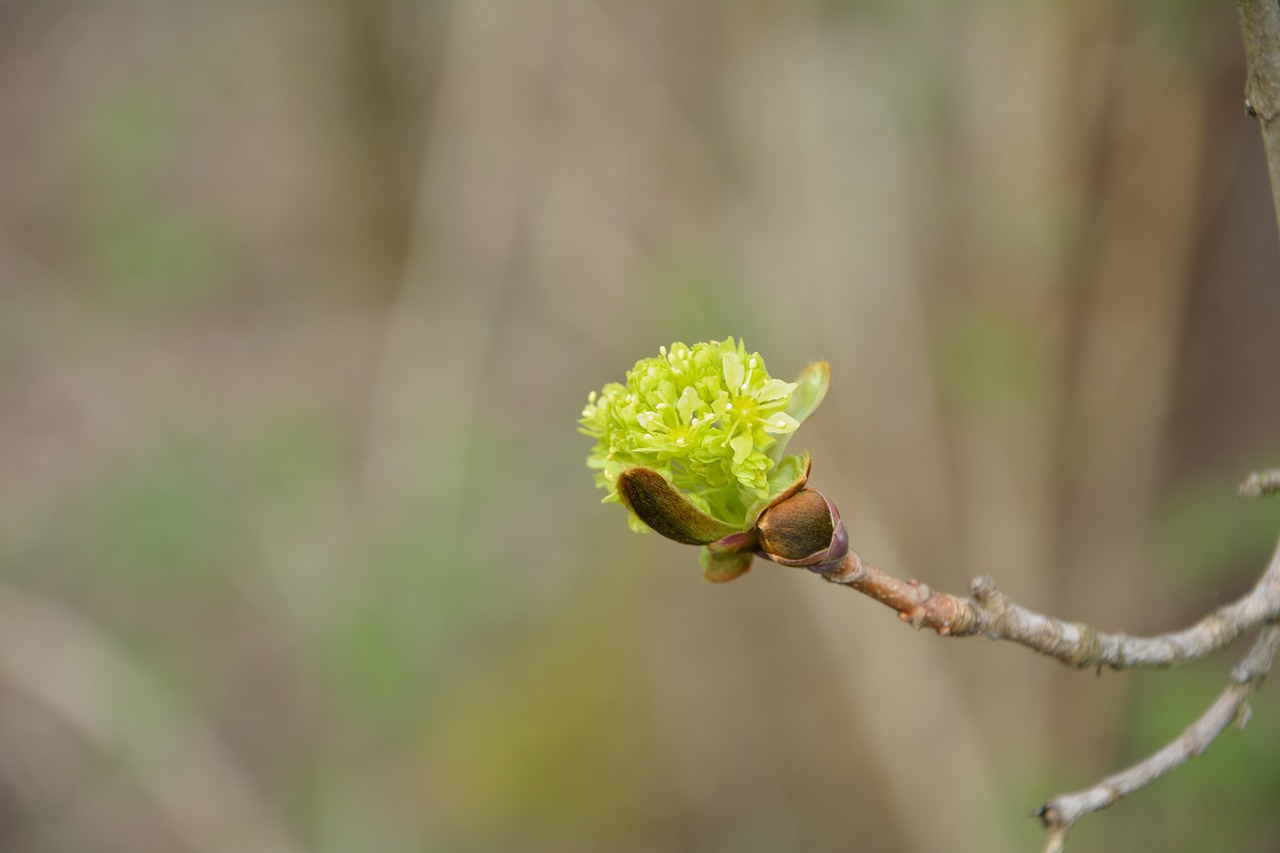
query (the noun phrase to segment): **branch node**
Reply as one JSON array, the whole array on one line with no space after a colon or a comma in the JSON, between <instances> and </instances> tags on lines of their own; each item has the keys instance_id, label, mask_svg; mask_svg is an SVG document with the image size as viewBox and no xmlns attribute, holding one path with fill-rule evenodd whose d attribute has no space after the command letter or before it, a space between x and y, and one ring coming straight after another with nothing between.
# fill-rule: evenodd
<instances>
[{"instance_id":1,"label":"branch node","mask_svg":"<svg viewBox=\"0 0 1280 853\"><path fill-rule=\"evenodd\" d=\"M1060 813L1051 802L1043 805L1031 813L1031 816L1040 819L1045 827L1051 829L1063 826Z\"/></svg>"},{"instance_id":2,"label":"branch node","mask_svg":"<svg viewBox=\"0 0 1280 853\"><path fill-rule=\"evenodd\" d=\"M853 549L849 549L845 557L836 570L821 574L823 578L829 582L846 585L859 581L865 572L865 566L859 553Z\"/></svg>"},{"instance_id":3,"label":"branch node","mask_svg":"<svg viewBox=\"0 0 1280 853\"><path fill-rule=\"evenodd\" d=\"M1096 664L1098 667L1098 675L1101 675L1101 643L1096 629L1084 623L1073 622L1067 624L1078 633L1079 640L1075 643L1074 651L1059 657L1064 663L1082 670Z\"/></svg>"},{"instance_id":4,"label":"branch node","mask_svg":"<svg viewBox=\"0 0 1280 853\"><path fill-rule=\"evenodd\" d=\"M919 630L926 624L927 618L927 613L923 606L918 605L908 610L901 610L898 615L901 620L910 624L913 629Z\"/></svg>"},{"instance_id":5,"label":"branch node","mask_svg":"<svg viewBox=\"0 0 1280 853\"><path fill-rule=\"evenodd\" d=\"M994 600L998 594L998 591L994 579L989 575L982 575L972 580L970 584L970 592L973 598L978 601L984 603L988 603Z\"/></svg>"}]
</instances>

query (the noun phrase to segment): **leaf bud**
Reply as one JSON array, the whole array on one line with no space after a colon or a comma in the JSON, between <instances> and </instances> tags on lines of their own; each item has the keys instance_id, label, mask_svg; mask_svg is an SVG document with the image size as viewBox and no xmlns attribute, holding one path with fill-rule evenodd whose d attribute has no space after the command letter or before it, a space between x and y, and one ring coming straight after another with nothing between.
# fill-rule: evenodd
<instances>
[{"instance_id":1,"label":"leaf bud","mask_svg":"<svg viewBox=\"0 0 1280 853\"><path fill-rule=\"evenodd\" d=\"M820 492L812 489L804 489L791 496L772 505L763 512L758 521L760 555L782 565L809 568L813 571L824 573L834 568L844 557L848 550L848 533L834 504Z\"/></svg>"}]
</instances>

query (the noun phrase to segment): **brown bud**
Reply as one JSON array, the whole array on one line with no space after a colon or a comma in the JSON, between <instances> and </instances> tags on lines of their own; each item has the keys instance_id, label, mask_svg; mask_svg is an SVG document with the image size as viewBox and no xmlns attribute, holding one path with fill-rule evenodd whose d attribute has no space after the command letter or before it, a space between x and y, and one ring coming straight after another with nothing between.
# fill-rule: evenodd
<instances>
[{"instance_id":1,"label":"brown bud","mask_svg":"<svg viewBox=\"0 0 1280 853\"><path fill-rule=\"evenodd\" d=\"M780 564L795 567L809 567L816 571L825 571L843 558L848 550L848 535L837 509L823 494L815 490L803 489L794 495L771 506L761 516L758 522L759 545L762 556Z\"/></svg>"},{"instance_id":2,"label":"brown bud","mask_svg":"<svg viewBox=\"0 0 1280 853\"><path fill-rule=\"evenodd\" d=\"M626 505L648 526L663 536L683 544L704 545L735 533L738 529L703 512L689 500L657 471L641 467L624 470L618 478L618 493Z\"/></svg>"}]
</instances>

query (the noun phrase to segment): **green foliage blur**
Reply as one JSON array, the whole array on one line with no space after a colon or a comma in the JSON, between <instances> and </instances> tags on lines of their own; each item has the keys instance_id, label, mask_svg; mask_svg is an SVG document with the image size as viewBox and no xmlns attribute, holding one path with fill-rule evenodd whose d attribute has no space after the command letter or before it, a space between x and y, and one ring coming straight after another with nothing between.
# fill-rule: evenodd
<instances>
[{"instance_id":1,"label":"green foliage blur","mask_svg":"<svg viewBox=\"0 0 1280 853\"><path fill-rule=\"evenodd\" d=\"M746 339L782 378L825 358L835 373L831 395L788 450L813 454L813 484L839 504L855 548L884 568L953 591L983 572L1025 604L1112 630L1174 629L1249 588L1280 531L1280 503L1246 503L1232 489L1246 470L1280 462L1275 234L1256 129L1238 108L1242 64L1229 3L500 3L339 1L256 4L0 3L0 800L0 851L631 851L1020 850L1041 841L1028 813L1055 792L1083 787L1176 736L1218 693L1237 652L1181 671L1092 677L1005 647L913 634L875 604L819 585L804 572L759 564L731 589L703 584L694 550L625 531L581 464L591 442L573 430L585 395L670 340ZM1280 846L1280 709L1264 687L1250 724L1181 772L1081 826L1074 849L1263 850Z\"/></svg>"}]
</instances>

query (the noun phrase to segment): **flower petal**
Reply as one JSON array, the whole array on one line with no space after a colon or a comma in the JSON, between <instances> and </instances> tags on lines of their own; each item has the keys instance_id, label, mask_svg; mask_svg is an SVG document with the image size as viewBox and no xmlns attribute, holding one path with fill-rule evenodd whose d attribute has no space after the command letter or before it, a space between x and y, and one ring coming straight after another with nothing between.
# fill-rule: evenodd
<instances>
[{"instance_id":1,"label":"flower petal","mask_svg":"<svg viewBox=\"0 0 1280 853\"><path fill-rule=\"evenodd\" d=\"M701 400L692 386L685 388L680 397L677 404L677 407L682 423L689 423L701 404Z\"/></svg>"},{"instance_id":2,"label":"flower petal","mask_svg":"<svg viewBox=\"0 0 1280 853\"><path fill-rule=\"evenodd\" d=\"M771 379L752 394L758 401L764 403L776 401L784 398L791 394L796 387L794 383L789 383L776 379Z\"/></svg>"},{"instance_id":3,"label":"flower petal","mask_svg":"<svg viewBox=\"0 0 1280 853\"><path fill-rule=\"evenodd\" d=\"M722 357L723 372L727 390L732 394L740 389L745 379L745 371L740 356L735 352L727 352Z\"/></svg>"},{"instance_id":4,"label":"flower petal","mask_svg":"<svg viewBox=\"0 0 1280 853\"><path fill-rule=\"evenodd\" d=\"M786 411L800 425L814 412L824 399L831 384L830 366L825 360L808 365L795 380L796 387ZM776 445L769 449L769 456L777 461L782 459L793 431L780 436Z\"/></svg>"},{"instance_id":5,"label":"flower petal","mask_svg":"<svg viewBox=\"0 0 1280 853\"><path fill-rule=\"evenodd\" d=\"M831 383L831 373L829 363L825 361L809 364L796 379L791 401L786 412L802 424L824 400Z\"/></svg>"},{"instance_id":6,"label":"flower petal","mask_svg":"<svg viewBox=\"0 0 1280 853\"><path fill-rule=\"evenodd\" d=\"M765 431L769 433L778 434L784 434L794 432L800 425L796 419L784 412L779 412L769 416L764 425Z\"/></svg>"}]
</instances>

